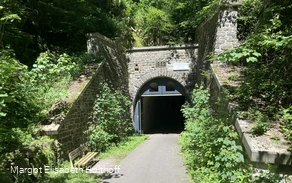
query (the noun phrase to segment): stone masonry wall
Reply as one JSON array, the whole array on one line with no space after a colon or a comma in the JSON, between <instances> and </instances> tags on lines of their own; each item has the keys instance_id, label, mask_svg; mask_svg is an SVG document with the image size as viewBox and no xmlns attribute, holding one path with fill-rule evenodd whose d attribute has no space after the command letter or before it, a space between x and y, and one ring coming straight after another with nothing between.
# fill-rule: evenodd
<instances>
[{"instance_id":1,"label":"stone masonry wall","mask_svg":"<svg viewBox=\"0 0 292 183\"><path fill-rule=\"evenodd\" d=\"M194 85L194 77L193 68L196 63L197 59L197 45L193 45L191 46L176 46L172 47L164 46L149 47L139 48L135 48L128 50L127 55L129 62L129 89L131 98L134 100L139 89L148 81L154 78L159 77L168 77L173 79L177 81L187 88ZM173 63L188 63L190 66L190 70L173 70Z\"/></svg>"},{"instance_id":2,"label":"stone masonry wall","mask_svg":"<svg viewBox=\"0 0 292 183\"><path fill-rule=\"evenodd\" d=\"M237 21L236 23L237 15L237 9L240 4L230 4L229 6L221 7L218 11L214 16L204 22L196 31L196 36L195 41L199 44L198 57L199 62L197 62L196 68L196 72L199 73L204 69L208 69L209 65L206 61L209 54L212 53L222 53L226 49L238 46L239 44L237 37ZM201 82L201 75L197 74L197 80Z\"/></svg>"},{"instance_id":3,"label":"stone masonry wall","mask_svg":"<svg viewBox=\"0 0 292 183\"><path fill-rule=\"evenodd\" d=\"M102 55L105 59L106 61L104 65L104 69L105 77L107 80L111 82L115 89L119 89L123 91L123 94L128 96L129 94L128 84L129 82L128 67L128 60L126 56L126 49L122 47L123 46L102 35L98 33L92 33L87 35L89 39L88 40L88 52L92 54L94 57Z\"/></svg>"},{"instance_id":4,"label":"stone masonry wall","mask_svg":"<svg viewBox=\"0 0 292 183\"><path fill-rule=\"evenodd\" d=\"M56 139L60 142L64 158L68 158L68 153L79 146L80 144L85 143L87 137L85 132L88 128L88 124L92 119L92 115L94 103L100 83L106 80L110 81L115 89L121 89L125 95L129 95L134 102L137 93L142 86L148 81L157 77L169 77L179 82L187 89L187 93L192 91L195 83L201 82L201 72L203 68L207 68L208 64L205 63L206 57L210 52L220 53L225 49L239 45L236 36L236 22L235 20L237 15L236 6L230 6L228 10L224 9L218 13L199 27L196 32L197 34L196 39L199 45L173 46L163 46L153 47L135 48L128 50L126 55L124 49L115 42L97 33L88 34L88 52L96 57L102 55L105 61L101 65L85 88L73 104L69 112L61 124L52 124L44 127L44 131ZM175 70L173 65L182 63L189 64L189 69Z\"/></svg>"},{"instance_id":5,"label":"stone masonry wall","mask_svg":"<svg viewBox=\"0 0 292 183\"><path fill-rule=\"evenodd\" d=\"M104 60L99 66L92 78L72 105L68 113L63 121L59 124L53 124L44 126L43 128L46 134L52 137L57 140L61 145L61 158L66 159L68 158L68 153L78 147L82 144L86 142L87 135L86 131L88 130L89 124L92 120L93 114L93 109L96 98L100 84L106 80L112 83L116 89L120 89L125 93L123 94L129 95L128 90L128 83L127 60L124 53L123 49L121 48L111 40L97 33L88 35L88 52L95 56L100 56L104 57Z\"/></svg>"},{"instance_id":6,"label":"stone masonry wall","mask_svg":"<svg viewBox=\"0 0 292 183\"><path fill-rule=\"evenodd\" d=\"M230 7L226 10L222 10L221 12L217 14L218 16L217 28L216 33L216 39L214 43L214 53L222 53L224 50L238 46L239 44L237 37L237 16L238 14L237 9L238 5L235 5Z\"/></svg>"},{"instance_id":7,"label":"stone masonry wall","mask_svg":"<svg viewBox=\"0 0 292 183\"><path fill-rule=\"evenodd\" d=\"M92 114L94 103L100 83L104 80L104 64L101 64L99 68L95 74L79 96L74 102L70 110L65 119L61 122L60 126L57 131L57 138L58 142L63 146L61 146L62 152L62 158L68 158L68 153L79 146L81 144L85 143L87 137L85 132L88 130L89 124L92 120Z\"/></svg>"}]
</instances>

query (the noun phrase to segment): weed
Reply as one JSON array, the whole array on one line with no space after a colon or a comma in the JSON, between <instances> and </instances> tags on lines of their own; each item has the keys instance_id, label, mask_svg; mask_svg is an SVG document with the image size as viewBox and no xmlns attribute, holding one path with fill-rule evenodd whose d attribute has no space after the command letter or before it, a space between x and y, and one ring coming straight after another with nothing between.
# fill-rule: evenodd
<instances>
[{"instance_id":1,"label":"weed","mask_svg":"<svg viewBox=\"0 0 292 183\"><path fill-rule=\"evenodd\" d=\"M272 135L271 138L274 142L279 143L280 141L280 137L275 135Z\"/></svg>"}]
</instances>

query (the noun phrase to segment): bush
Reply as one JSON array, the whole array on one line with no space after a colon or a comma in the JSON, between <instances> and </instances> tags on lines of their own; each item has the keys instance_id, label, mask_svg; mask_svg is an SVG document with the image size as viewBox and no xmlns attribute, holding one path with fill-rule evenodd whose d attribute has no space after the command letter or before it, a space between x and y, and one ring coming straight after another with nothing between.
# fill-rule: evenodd
<instances>
[{"instance_id":1,"label":"bush","mask_svg":"<svg viewBox=\"0 0 292 183\"><path fill-rule=\"evenodd\" d=\"M107 83L103 83L95 102L95 120L91 125L89 131L89 136L88 143L89 147L93 150L104 150L113 143L117 143L125 139L129 135L133 133L133 128L129 111L129 108L131 103L129 99L119 90L112 90Z\"/></svg>"},{"instance_id":2,"label":"bush","mask_svg":"<svg viewBox=\"0 0 292 183\"><path fill-rule=\"evenodd\" d=\"M108 149L111 145L110 141L111 142L113 138L113 135L111 135L105 131L98 125L93 125L89 127L90 134L88 142L88 146L92 149L93 149L98 152L102 152Z\"/></svg>"},{"instance_id":3,"label":"bush","mask_svg":"<svg viewBox=\"0 0 292 183\"><path fill-rule=\"evenodd\" d=\"M280 117L281 123L281 130L285 136L288 141L291 142L292 142L292 106L288 107L290 108L284 108L280 111L280 115L278 115L282 117ZM292 152L292 143L291 143L289 148L288 150Z\"/></svg>"},{"instance_id":4,"label":"bush","mask_svg":"<svg viewBox=\"0 0 292 183\"><path fill-rule=\"evenodd\" d=\"M25 129L17 128L13 128L10 133L6 133L9 137L11 145L8 147L3 147L0 152L4 152L0 157L1 159L0 180L2 180L4 176L7 182L12 182L12 176L16 182L32 182L32 181L46 176L43 172L39 174L18 173L11 173L11 166L15 168L27 168L38 167L44 168L44 165L56 165L56 156L58 152L59 148L57 143L52 139L47 136L40 136L34 132L34 127L30 127ZM4 167L8 168L10 172L5 172ZM8 140L1 139L1 144L3 144L3 140Z\"/></svg>"},{"instance_id":5,"label":"bush","mask_svg":"<svg viewBox=\"0 0 292 183\"><path fill-rule=\"evenodd\" d=\"M248 182L248 180L251 176L252 171L246 164L244 160L243 151L242 147L236 143L239 139L237 134L234 130L233 126L226 124L227 119L212 116L209 109L208 103L209 95L207 90L202 87L196 87L193 92L191 103L185 104L182 110L186 120L185 123L185 131L181 134L180 143L186 162L189 173L195 182Z\"/></svg>"},{"instance_id":6,"label":"bush","mask_svg":"<svg viewBox=\"0 0 292 183\"><path fill-rule=\"evenodd\" d=\"M48 163L53 164L56 160L55 154L58 149L54 144L52 139L34 132L40 122L45 117L48 110L54 102L67 95L67 86L73 75L78 67L72 58L66 54L58 55L47 52L41 54L31 70L26 66L18 62L15 58L14 53L10 50L1 50L0 55L0 143L0 172L5 171L5 166L9 165L9 161L13 159L17 162L20 162L30 166L27 162L28 160L25 152L33 151L34 155L32 160L34 165L37 167ZM17 176L18 182L31 178L26 176L21 177Z\"/></svg>"}]
</instances>

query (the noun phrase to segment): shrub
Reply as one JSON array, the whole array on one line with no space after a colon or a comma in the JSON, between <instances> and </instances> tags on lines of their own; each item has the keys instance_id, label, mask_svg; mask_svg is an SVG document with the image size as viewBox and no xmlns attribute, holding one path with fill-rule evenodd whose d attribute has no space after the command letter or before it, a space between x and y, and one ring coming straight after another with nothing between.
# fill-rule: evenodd
<instances>
[{"instance_id":1,"label":"shrub","mask_svg":"<svg viewBox=\"0 0 292 183\"><path fill-rule=\"evenodd\" d=\"M55 101L65 96L67 85L72 77L72 71L76 72L76 64L72 58L66 54L58 55L47 52L41 54L31 70L26 66L17 61L12 51L8 50L1 50L0 55L0 143L0 172L4 171L10 160L14 159L18 162L21 162L29 166L25 152L31 151L35 154L31 160L36 167L49 163L53 164L56 160L55 154L58 148L54 147L54 141L46 136L42 136L34 132L35 128L45 116L48 109ZM18 182L31 178L26 176L21 177L17 176Z\"/></svg>"},{"instance_id":2,"label":"shrub","mask_svg":"<svg viewBox=\"0 0 292 183\"><path fill-rule=\"evenodd\" d=\"M280 118L282 126L281 124L281 130L285 136L288 141L290 142L290 146L288 150L292 152L292 106L288 107L290 108L283 108L280 112L280 116L281 116Z\"/></svg>"},{"instance_id":3,"label":"shrub","mask_svg":"<svg viewBox=\"0 0 292 183\"><path fill-rule=\"evenodd\" d=\"M180 142L189 172L195 182L248 182L248 180L251 175L251 170L244 161L243 150L241 146L237 145L238 137L237 133L234 130L233 126L226 124L227 120L216 115L216 118L211 115L208 104L209 96L208 91L202 87L196 87L193 92L191 103L185 104L182 110L186 120L185 123L185 130L181 135Z\"/></svg>"},{"instance_id":4,"label":"shrub","mask_svg":"<svg viewBox=\"0 0 292 183\"><path fill-rule=\"evenodd\" d=\"M112 90L107 83L103 83L95 102L95 119L91 126L89 130L89 135L88 144L91 149L98 150L105 150L109 145L113 143L117 143L121 141L129 135L133 133L133 128L130 117L129 108L131 103L129 99L119 90Z\"/></svg>"},{"instance_id":5,"label":"shrub","mask_svg":"<svg viewBox=\"0 0 292 183\"><path fill-rule=\"evenodd\" d=\"M88 141L88 146L92 149L93 149L98 152L102 152L106 150L111 145L110 141L111 142L113 138L113 135L111 135L105 131L98 125L93 125L89 127L90 135Z\"/></svg>"}]
</instances>

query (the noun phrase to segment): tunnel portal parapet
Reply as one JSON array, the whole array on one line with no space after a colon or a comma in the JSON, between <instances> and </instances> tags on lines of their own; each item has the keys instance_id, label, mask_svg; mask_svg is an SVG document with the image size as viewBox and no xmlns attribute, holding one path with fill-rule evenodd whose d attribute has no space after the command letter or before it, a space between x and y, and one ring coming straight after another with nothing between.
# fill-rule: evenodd
<instances>
[{"instance_id":1,"label":"tunnel portal parapet","mask_svg":"<svg viewBox=\"0 0 292 183\"><path fill-rule=\"evenodd\" d=\"M129 87L130 95L133 100L141 87L147 82L155 78L161 77L162 78L164 77L173 79L180 83L188 90L194 85L196 75L195 70L197 62L198 45L186 45L182 46L161 46L149 47L133 48L127 51L127 57L129 61L128 65L129 73Z\"/></svg>"}]
</instances>

